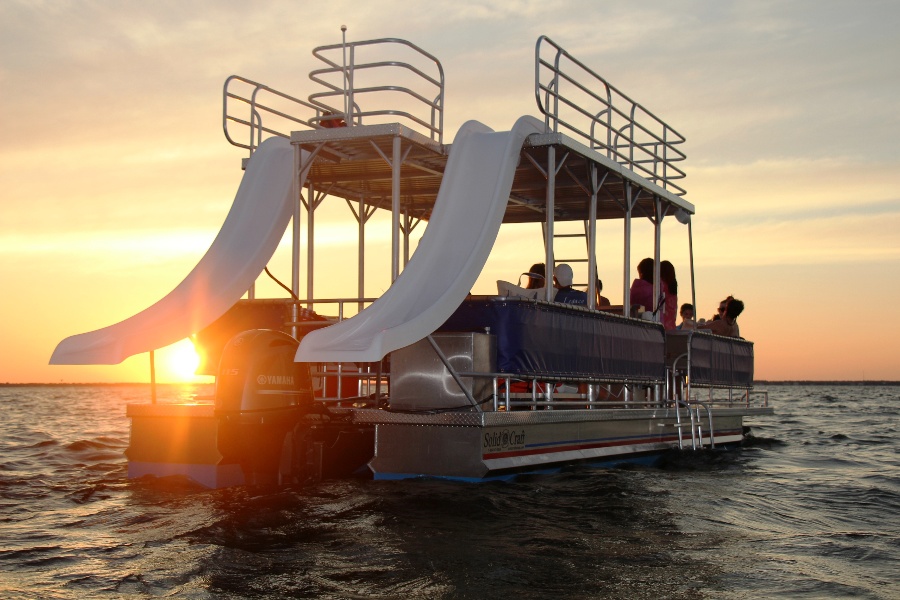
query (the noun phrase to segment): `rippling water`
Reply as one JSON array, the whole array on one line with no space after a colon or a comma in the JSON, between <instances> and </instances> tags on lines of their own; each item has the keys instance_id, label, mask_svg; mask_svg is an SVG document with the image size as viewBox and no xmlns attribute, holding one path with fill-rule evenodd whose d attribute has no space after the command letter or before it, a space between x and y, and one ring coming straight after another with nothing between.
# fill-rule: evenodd
<instances>
[{"instance_id":1,"label":"rippling water","mask_svg":"<svg viewBox=\"0 0 900 600\"><path fill-rule=\"evenodd\" d=\"M124 404L148 400L146 386L0 387L0 598L61 598L159 596L186 598L733 598L900 598L900 387L778 385L767 388L778 416L756 419L751 440L741 451L670 453L659 468L614 469L576 468L555 475L519 477L515 482L471 484L426 480L391 482L341 480L255 497L246 489L206 490L180 479L127 481L124 452L129 434ZM190 399L196 388L163 387L164 400Z\"/></svg>"}]
</instances>

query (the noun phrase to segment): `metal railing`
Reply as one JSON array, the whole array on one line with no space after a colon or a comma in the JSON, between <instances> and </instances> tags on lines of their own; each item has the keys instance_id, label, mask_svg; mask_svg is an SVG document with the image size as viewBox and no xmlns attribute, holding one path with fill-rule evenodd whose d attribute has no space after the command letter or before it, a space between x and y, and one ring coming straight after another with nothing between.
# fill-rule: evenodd
<instances>
[{"instance_id":1,"label":"metal railing","mask_svg":"<svg viewBox=\"0 0 900 600\"><path fill-rule=\"evenodd\" d=\"M768 408L768 392L764 390L755 390L751 387L742 385L712 385L691 383L690 370L690 364L686 353L675 358L671 366L667 367L666 397L678 402L683 402L693 405L700 405L724 408ZM702 391L706 397L702 403L699 399ZM724 393L725 397L720 397L716 395ZM684 366L679 366L684 360Z\"/></svg>"},{"instance_id":2,"label":"metal railing","mask_svg":"<svg viewBox=\"0 0 900 600\"><path fill-rule=\"evenodd\" d=\"M685 177L685 172L674 164L686 159L686 155L677 147L685 142L684 137L641 105L630 98L544 35L537 40L535 55L535 94L538 108L545 117L545 125L555 133L562 128L575 135L578 140L667 190L681 196L685 195L685 190L674 182Z\"/></svg>"},{"instance_id":3,"label":"metal railing","mask_svg":"<svg viewBox=\"0 0 900 600\"><path fill-rule=\"evenodd\" d=\"M267 86L237 75L232 75L226 79L223 88L223 129L226 139L233 145L250 150L251 154L267 136L289 137L292 130L317 128L316 124L322 114L321 108L306 101L273 89ZM232 128L241 128L241 136ZM307 115L306 120L297 114Z\"/></svg>"},{"instance_id":4,"label":"metal railing","mask_svg":"<svg viewBox=\"0 0 900 600\"><path fill-rule=\"evenodd\" d=\"M325 87L327 91L311 94L308 101L332 117L341 114L347 125L359 125L369 118L387 115L404 118L427 130L432 140L443 144L444 93L444 75L442 66L438 59L408 41L395 38L385 38L372 40L320 46L313 50L313 55L329 66L311 72L309 76L311 80ZM413 51L413 60L432 65L437 71L431 76L411 61L363 59L361 49L376 53L391 44L404 46ZM399 108L394 98L398 95L412 99L410 109ZM371 84L362 81L369 78L375 79ZM387 53L396 52L392 47Z\"/></svg>"},{"instance_id":5,"label":"metal railing","mask_svg":"<svg viewBox=\"0 0 900 600\"><path fill-rule=\"evenodd\" d=\"M377 407L380 397L388 393L390 374L380 372L370 364L360 365L353 363L316 363L316 367L312 369L311 375L323 392L316 400L336 407L359 407L363 405ZM371 304L378 298L326 298L323 299L299 300L295 302L298 306L306 305L305 310L311 310L314 305L319 304L337 305L338 310L337 321L342 321L347 318L345 306L349 305L358 307ZM283 325L290 327L302 324L305 321L289 321ZM328 389L334 390L335 395L328 395Z\"/></svg>"}]
</instances>

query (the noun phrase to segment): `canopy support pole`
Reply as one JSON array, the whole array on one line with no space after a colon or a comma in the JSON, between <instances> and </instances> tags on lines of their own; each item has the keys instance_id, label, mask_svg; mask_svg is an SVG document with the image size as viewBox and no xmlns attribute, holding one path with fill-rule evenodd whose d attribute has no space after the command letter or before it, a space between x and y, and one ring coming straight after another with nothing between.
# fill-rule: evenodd
<instances>
[{"instance_id":1,"label":"canopy support pole","mask_svg":"<svg viewBox=\"0 0 900 600\"><path fill-rule=\"evenodd\" d=\"M155 369L155 354L153 350L149 350L150 372L151 401L151 404L157 404L156 376Z\"/></svg>"}]
</instances>

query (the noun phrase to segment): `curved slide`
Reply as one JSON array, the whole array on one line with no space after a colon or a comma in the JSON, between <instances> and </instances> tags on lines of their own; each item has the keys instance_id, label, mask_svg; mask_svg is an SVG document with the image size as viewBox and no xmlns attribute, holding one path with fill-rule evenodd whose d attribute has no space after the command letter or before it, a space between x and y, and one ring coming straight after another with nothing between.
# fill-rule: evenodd
<instances>
[{"instance_id":1,"label":"curved slide","mask_svg":"<svg viewBox=\"0 0 900 600\"><path fill-rule=\"evenodd\" d=\"M310 333L302 339L294 359L299 362L373 362L381 360L387 353L417 342L437 329L453 312L465 298L477 279L494 243L505 212L522 146L529 134L544 132L544 124L531 116L520 117L510 132L494 132L478 122L470 121L463 125L455 138L433 212L419 245L403 272L380 298L353 318Z\"/></svg>"},{"instance_id":2,"label":"curved slide","mask_svg":"<svg viewBox=\"0 0 900 600\"><path fill-rule=\"evenodd\" d=\"M292 182L294 153L290 143L283 138L273 137L264 141L253 154L248 164L232 206L220 231L205 255L181 283L165 297L141 312L120 322L101 329L68 337L59 343L50 360L50 364L118 364L130 356L169 345L202 329L227 311L248 290L274 253L293 213Z\"/></svg>"}]
</instances>

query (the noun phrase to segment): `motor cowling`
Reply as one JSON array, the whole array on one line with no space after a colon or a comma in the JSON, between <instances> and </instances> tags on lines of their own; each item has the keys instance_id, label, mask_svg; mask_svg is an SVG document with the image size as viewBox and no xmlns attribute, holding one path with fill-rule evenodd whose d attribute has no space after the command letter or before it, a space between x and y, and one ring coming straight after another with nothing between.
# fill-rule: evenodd
<instances>
[{"instance_id":1,"label":"motor cowling","mask_svg":"<svg viewBox=\"0 0 900 600\"><path fill-rule=\"evenodd\" d=\"M285 333L273 330L258 329L240 332L226 344L221 357L217 375L215 399L215 413L219 421L218 427L217 446L225 461L240 463L247 483L253 485L277 484L285 470L282 466L283 456L290 456L292 441L291 437L311 408L313 401L312 385L308 365L294 362L298 341Z\"/></svg>"}]
</instances>

